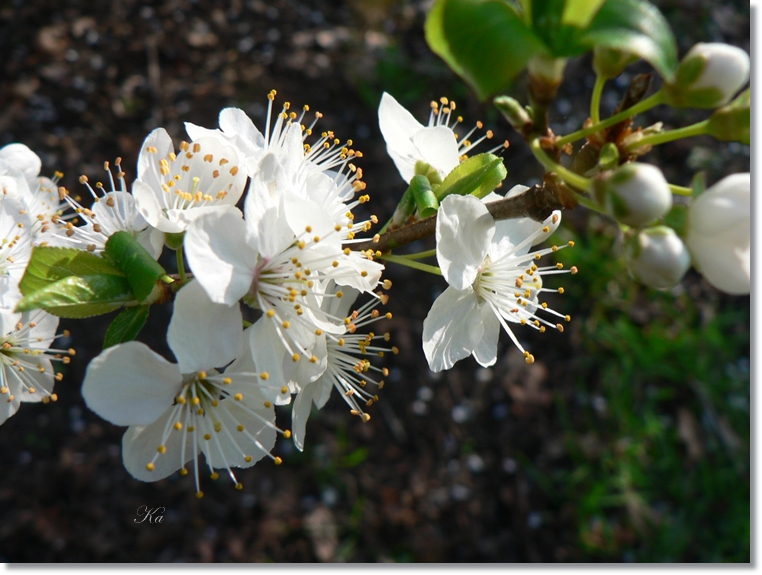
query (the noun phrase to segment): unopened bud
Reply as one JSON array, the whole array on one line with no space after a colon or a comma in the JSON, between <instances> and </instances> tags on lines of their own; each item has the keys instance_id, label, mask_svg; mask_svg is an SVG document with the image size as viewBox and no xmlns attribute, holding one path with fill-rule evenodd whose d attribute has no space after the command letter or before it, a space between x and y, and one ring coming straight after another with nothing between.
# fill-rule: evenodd
<instances>
[{"instance_id":1,"label":"unopened bud","mask_svg":"<svg viewBox=\"0 0 762 575\"><path fill-rule=\"evenodd\" d=\"M613 79L620 75L626 66L638 60L636 55L617 49L600 46L594 47L593 66L596 75L600 76L606 79Z\"/></svg>"},{"instance_id":2,"label":"unopened bud","mask_svg":"<svg viewBox=\"0 0 762 575\"><path fill-rule=\"evenodd\" d=\"M687 248L672 228L664 226L658 226L642 230L628 240L625 250L625 257L629 274L634 280L647 286L659 289L670 289L678 284L690 266L691 259Z\"/></svg>"},{"instance_id":3,"label":"unopened bud","mask_svg":"<svg viewBox=\"0 0 762 575\"><path fill-rule=\"evenodd\" d=\"M707 126L707 133L719 140L740 142L750 146L750 88L743 92L729 104L715 111L709 119Z\"/></svg>"},{"instance_id":4,"label":"unopened bud","mask_svg":"<svg viewBox=\"0 0 762 575\"><path fill-rule=\"evenodd\" d=\"M722 43L698 43L688 52L681 62L677 70L675 82L664 86L665 102L675 107L714 108L725 105L748 82L750 70L750 62L748 54L742 49Z\"/></svg>"},{"instance_id":5,"label":"unopened bud","mask_svg":"<svg viewBox=\"0 0 762 575\"><path fill-rule=\"evenodd\" d=\"M567 58L554 58L544 54L537 54L530 59L527 65L529 77L529 89L535 100L542 104L547 105L552 101L556 94L557 89L563 79L563 75L567 60Z\"/></svg>"},{"instance_id":6,"label":"unopened bud","mask_svg":"<svg viewBox=\"0 0 762 575\"><path fill-rule=\"evenodd\" d=\"M516 130L520 132L524 129L532 125L532 120L526 109L515 99L503 95L495 97L493 101L495 105L507 120Z\"/></svg>"},{"instance_id":7,"label":"unopened bud","mask_svg":"<svg viewBox=\"0 0 762 575\"><path fill-rule=\"evenodd\" d=\"M695 266L713 286L727 293L735 295L750 294L750 220L751 216L750 195L750 173L739 173L728 176L717 183L696 198L688 209L686 239Z\"/></svg>"},{"instance_id":8,"label":"unopened bud","mask_svg":"<svg viewBox=\"0 0 762 575\"><path fill-rule=\"evenodd\" d=\"M622 166L612 173L602 174L594 183L593 192L597 201L609 215L628 226L641 227L658 219L665 215L671 207L672 197L668 184L660 170L653 165L641 163L630 163Z\"/></svg>"}]
</instances>

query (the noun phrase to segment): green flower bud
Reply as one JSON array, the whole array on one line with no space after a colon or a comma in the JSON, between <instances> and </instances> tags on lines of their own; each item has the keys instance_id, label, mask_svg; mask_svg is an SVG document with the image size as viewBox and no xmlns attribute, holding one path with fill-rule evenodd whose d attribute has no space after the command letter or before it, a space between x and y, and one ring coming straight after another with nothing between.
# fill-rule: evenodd
<instances>
[{"instance_id":1,"label":"green flower bud","mask_svg":"<svg viewBox=\"0 0 762 575\"><path fill-rule=\"evenodd\" d=\"M735 141L750 145L750 89L747 89L729 104L715 111L709 119L707 127L707 133L719 140L724 141Z\"/></svg>"},{"instance_id":2,"label":"green flower bud","mask_svg":"<svg viewBox=\"0 0 762 575\"><path fill-rule=\"evenodd\" d=\"M515 99L503 95L495 97L493 101L495 105L507 120L517 131L522 132L522 130L532 124L532 120L525 108Z\"/></svg>"},{"instance_id":3,"label":"green flower bud","mask_svg":"<svg viewBox=\"0 0 762 575\"><path fill-rule=\"evenodd\" d=\"M613 79L620 75L626 66L638 60L637 56L621 50L597 45L594 49L593 64L593 68L596 74L606 79Z\"/></svg>"},{"instance_id":4,"label":"green flower bud","mask_svg":"<svg viewBox=\"0 0 762 575\"><path fill-rule=\"evenodd\" d=\"M628 271L633 280L656 289L668 289L677 285L690 267L691 259L687 248L674 230L665 226L658 226L642 230L628 239L625 249L625 255Z\"/></svg>"},{"instance_id":5,"label":"green flower bud","mask_svg":"<svg viewBox=\"0 0 762 575\"><path fill-rule=\"evenodd\" d=\"M663 217L672 206L672 197L668 184L660 170L653 165L640 163L629 163L619 167L616 171L602 174L594 181L593 192L596 199L606 212L620 222L633 227L641 227Z\"/></svg>"},{"instance_id":6,"label":"green flower bud","mask_svg":"<svg viewBox=\"0 0 762 575\"><path fill-rule=\"evenodd\" d=\"M664 85L665 102L675 107L713 108L725 105L748 82L750 70L750 62L748 54L739 48L721 43L698 43L689 51L679 65L674 83Z\"/></svg>"}]
</instances>

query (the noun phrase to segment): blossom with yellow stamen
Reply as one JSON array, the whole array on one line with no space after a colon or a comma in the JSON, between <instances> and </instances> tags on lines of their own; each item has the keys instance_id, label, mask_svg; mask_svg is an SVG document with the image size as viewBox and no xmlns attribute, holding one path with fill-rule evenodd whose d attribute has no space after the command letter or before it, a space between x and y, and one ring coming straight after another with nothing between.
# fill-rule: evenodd
<instances>
[{"instance_id":1,"label":"blossom with yellow stamen","mask_svg":"<svg viewBox=\"0 0 762 575\"><path fill-rule=\"evenodd\" d=\"M54 383L61 378L54 373L52 361L61 361L67 363L73 350L56 349L50 347L56 338L56 331L59 322L58 318L41 310L36 310L31 312L17 313L0 313L0 425L18 410L21 402L45 402L54 401L58 398L53 392Z\"/></svg>"},{"instance_id":2,"label":"blossom with yellow stamen","mask_svg":"<svg viewBox=\"0 0 762 575\"><path fill-rule=\"evenodd\" d=\"M534 361L533 355L523 348L508 323L527 325L543 332L548 328L563 330L563 323L571 318L555 311L539 300L539 293L559 291L543 287L543 276L559 273L576 273L576 268L564 270L555 265L540 267L535 264L536 259L560 249L556 246L531 252L530 248L538 238L549 235L552 225L557 225L561 215L555 212L544 222L510 220L494 221L483 201L471 196L452 196L444 198L438 215L436 233L438 262L449 287L436 299L423 323L423 348L431 370L435 372L451 368L455 362L471 355L485 368L496 362L498 338L501 326L529 363Z\"/></svg>"},{"instance_id":3,"label":"blossom with yellow stamen","mask_svg":"<svg viewBox=\"0 0 762 575\"><path fill-rule=\"evenodd\" d=\"M143 144L138 161L138 177L133 186L133 194L141 214L150 225L166 233L182 233L193 218L210 211L237 211L235 205L243 194L247 177L246 171L240 168L238 156L234 148L214 138L202 138L196 141L181 143L179 151L175 151L171 138L163 128L159 128L150 133Z\"/></svg>"},{"instance_id":4,"label":"blossom with yellow stamen","mask_svg":"<svg viewBox=\"0 0 762 575\"><path fill-rule=\"evenodd\" d=\"M279 461L271 452L279 429L274 424L274 409L261 392L261 388L268 385L266 374L258 370L248 351L239 308L212 303L198 282L191 282L178 292L168 334L168 342L179 363L170 363L140 342L122 343L105 350L88 365L82 392L87 405L102 417L117 425L130 425L123 439L123 458L126 469L136 478L145 481L159 480L179 470L182 475L194 472L197 494L201 494L199 453L203 453L211 476L217 478L216 469L225 469L235 485L239 485L232 468L251 466L264 457ZM191 461L191 471L185 465Z\"/></svg>"}]
</instances>

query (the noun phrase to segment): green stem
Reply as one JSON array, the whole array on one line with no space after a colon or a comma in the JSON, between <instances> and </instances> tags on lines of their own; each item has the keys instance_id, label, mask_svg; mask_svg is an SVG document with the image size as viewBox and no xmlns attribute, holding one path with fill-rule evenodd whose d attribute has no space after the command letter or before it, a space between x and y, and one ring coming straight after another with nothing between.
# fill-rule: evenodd
<instances>
[{"instance_id":1,"label":"green stem","mask_svg":"<svg viewBox=\"0 0 762 575\"><path fill-rule=\"evenodd\" d=\"M165 274L159 278L162 281L168 284L171 284L175 282L175 278L174 280L171 276Z\"/></svg>"},{"instance_id":2,"label":"green stem","mask_svg":"<svg viewBox=\"0 0 762 575\"><path fill-rule=\"evenodd\" d=\"M591 180L575 173L556 162L552 160L542 148L539 139L535 139L530 144L530 149L539 162L545 167L547 171L554 172L566 183L574 187L587 192L591 189Z\"/></svg>"},{"instance_id":3,"label":"green stem","mask_svg":"<svg viewBox=\"0 0 762 575\"><path fill-rule=\"evenodd\" d=\"M436 249L432 249L427 251L410 254L401 255L398 257L404 257L410 260L415 260L422 259L435 256L436 254Z\"/></svg>"},{"instance_id":4,"label":"green stem","mask_svg":"<svg viewBox=\"0 0 762 575\"><path fill-rule=\"evenodd\" d=\"M600 123L600 105L604 86L606 82L606 78L602 76L597 76L593 90L591 102L590 115L593 124L597 124Z\"/></svg>"},{"instance_id":5,"label":"green stem","mask_svg":"<svg viewBox=\"0 0 762 575\"><path fill-rule=\"evenodd\" d=\"M575 191L575 196L578 203L583 206L592 211L606 214L603 210L599 205L583 194Z\"/></svg>"},{"instance_id":6,"label":"green stem","mask_svg":"<svg viewBox=\"0 0 762 575\"><path fill-rule=\"evenodd\" d=\"M183 248L181 245L176 251L176 259L177 263L178 273L180 277L180 281L184 283L187 279L184 262L183 252Z\"/></svg>"},{"instance_id":7,"label":"green stem","mask_svg":"<svg viewBox=\"0 0 762 575\"><path fill-rule=\"evenodd\" d=\"M397 256L390 254L384 254L378 258L394 263L395 263L437 275L442 276L442 273L439 267L421 263L419 262L410 260L403 256Z\"/></svg>"},{"instance_id":8,"label":"green stem","mask_svg":"<svg viewBox=\"0 0 762 575\"><path fill-rule=\"evenodd\" d=\"M707 133L707 129L709 124L709 119L692 125L643 137L626 148L625 152L647 145L658 145L679 139L703 135Z\"/></svg>"},{"instance_id":9,"label":"green stem","mask_svg":"<svg viewBox=\"0 0 762 575\"><path fill-rule=\"evenodd\" d=\"M556 146L561 149L567 144L573 142L617 124L660 104L663 103L664 97L661 91L659 91L635 105L619 113L589 127L572 133L556 140Z\"/></svg>"},{"instance_id":10,"label":"green stem","mask_svg":"<svg viewBox=\"0 0 762 575\"><path fill-rule=\"evenodd\" d=\"M690 188L669 184L670 191L675 195L686 196L692 196L694 191Z\"/></svg>"}]
</instances>

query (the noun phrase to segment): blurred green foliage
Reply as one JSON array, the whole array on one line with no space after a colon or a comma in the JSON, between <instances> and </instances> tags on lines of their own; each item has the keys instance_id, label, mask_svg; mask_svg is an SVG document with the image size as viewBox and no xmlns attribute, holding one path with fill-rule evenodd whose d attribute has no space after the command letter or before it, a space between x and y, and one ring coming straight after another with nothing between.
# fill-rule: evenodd
<instances>
[{"instance_id":1,"label":"blurred green foliage","mask_svg":"<svg viewBox=\"0 0 762 575\"><path fill-rule=\"evenodd\" d=\"M558 504L574 503L579 540L589 560L749 562L750 558L750 393L749 389L750 317L749 299L725 297L702 285L697 275L691 276L676 291L662 292L645 288L629 280L622 260L610 258L618 245L605 222L594 216L588 219L586 232L579 235L567 228L560 229L558 243L574 239L577 247L559 252L559 259L580 269L573 281L566 281L565 309L577 309L578 333L572 334L585 353L578 356L574 370L577 399L571 405L558 396L556 406L564 423L566 447L573 465L546 478L535 469L535 479Z\"/></svg>"}]
</instances>

